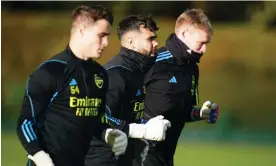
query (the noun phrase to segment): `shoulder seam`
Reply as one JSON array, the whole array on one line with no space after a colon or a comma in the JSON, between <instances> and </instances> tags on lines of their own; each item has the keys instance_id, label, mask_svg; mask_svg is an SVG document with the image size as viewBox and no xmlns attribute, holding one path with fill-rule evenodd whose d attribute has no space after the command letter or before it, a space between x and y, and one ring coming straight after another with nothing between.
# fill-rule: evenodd
<instances>
[{"instance_id":1,"label":"shoulder seam","mask_svg":"<svg viewBox=\"0 0 276 166\"><path fill-rule=\"evenodd\" d=\"M107 71L113 68L120 67L128 70L132 72L132 70L124 66L120 65L116 65L112 66L106 69L106 71Z\"/></svg>"},{"instance_id":2,"label":"shoulder seam","mask_svg":"<svg viewBox=\"0 0 276 166\"><path fill-rule=\"evenodd\" d=\"M64 64L67 64L67 62L60 60L54 59L50 59L52 60L48 60L40 64L37 68L37 69L44 65L45 64L51 62L56 62Z\"/></svg>"}]
</instances>

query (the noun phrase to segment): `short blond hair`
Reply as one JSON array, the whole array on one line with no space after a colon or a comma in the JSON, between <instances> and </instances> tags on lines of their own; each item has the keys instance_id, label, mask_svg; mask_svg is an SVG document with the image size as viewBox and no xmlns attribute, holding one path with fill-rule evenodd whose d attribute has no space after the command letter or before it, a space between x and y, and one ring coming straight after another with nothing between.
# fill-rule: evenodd
<instances>
[{"instance_id":1,"label":"short blond hair","mask_svg":"<svg viewBox=\"0 0 276 166\"><path fill-rule=\"evenodd\" d=\"M211 34L213 34L213 29L210 21L206 15L203 11L204 10L198 9L187 9L178 17L176 21L175 30L176 30L181 26L184 24L188 24L193 26L197 28L204 29L205 29Z\"/></svg>"}]
</instances>

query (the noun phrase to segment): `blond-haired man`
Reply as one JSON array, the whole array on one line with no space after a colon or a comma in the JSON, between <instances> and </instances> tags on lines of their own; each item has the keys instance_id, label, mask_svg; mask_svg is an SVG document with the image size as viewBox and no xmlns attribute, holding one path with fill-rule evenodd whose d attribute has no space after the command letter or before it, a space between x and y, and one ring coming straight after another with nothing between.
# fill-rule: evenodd
<instances>
[{"instance_id":1,"label":"blond-haired man","mask_svg":"<svg viewBox=\"0 0 276 166\"><path fill-rule=\"evenodd\" d=\"M147 74L145 80L146 91L144 116L145 122L149 119L158 115L162 115L171 122L171 127L167 133L166 140L162 142L154 142L154 146L151 147L144 163L144 166L148 166L152 165L157 166L173 166L173 159L178 139L186 122L190 122L205 119L210 123L215 123L218 117L218 105L209 101L204 102L201 108L195 108L194 106L198 104L198 82L199 74L198 65L200 58L206 50L208 43L210 43L213 32L211 24L208 18L201 9L191 9L186 11L180 15L176 21L175 32L169 36L164 47L162 47L158 50L158 54L155 65L150 70Z\"/></svg>"}]
</instances>

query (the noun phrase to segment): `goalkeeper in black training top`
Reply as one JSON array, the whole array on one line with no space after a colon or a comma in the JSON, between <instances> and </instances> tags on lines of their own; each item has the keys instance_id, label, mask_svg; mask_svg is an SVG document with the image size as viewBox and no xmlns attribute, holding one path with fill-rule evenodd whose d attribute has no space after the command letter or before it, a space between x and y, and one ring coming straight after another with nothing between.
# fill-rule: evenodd
<instances>
[{"instance_id":1,"label":"goalkeeper in black training top","mask_svg":"<svg viewBox=\"0 0 276 166\"><path fill-rule=\"evenodd\" d=\"M150 148L143 166L173 166L173 159L178 139L185 124L187 122L197 121L202 119L206 119L211 123L215 123L218 117L218 105L209 101L206 101L201 108L194 108L198 103L198 83L199 75L198 64L201 56L206 50L206 45L210 42L213 31L209 20L202 10L196 9L188 10L181 14L176 21L175 32L169 36L164 47L159 48L155 64L146 75L145 81L146 91L144 117L147 120L160 114L170 121L172 126L167 133L166 140L162 142L156 142L154 147Z\"/></svg>"}]
</instances>

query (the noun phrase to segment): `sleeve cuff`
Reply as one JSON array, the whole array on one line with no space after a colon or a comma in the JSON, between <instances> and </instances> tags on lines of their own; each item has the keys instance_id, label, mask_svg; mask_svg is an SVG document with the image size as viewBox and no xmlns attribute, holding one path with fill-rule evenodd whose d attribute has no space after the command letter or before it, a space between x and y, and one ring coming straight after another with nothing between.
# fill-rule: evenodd
<instances>
[{"instance_id":1,"label":"sleeve cuff","mask_svg":"<svg viewBox=\"0 0 276 166\"><path fill-rule=\"evenodd\" d=\"M198 121L202 120L200 116L200 108L193 108L191 111L190 115L191 121Z\"/></svg>"}]
</instances>

